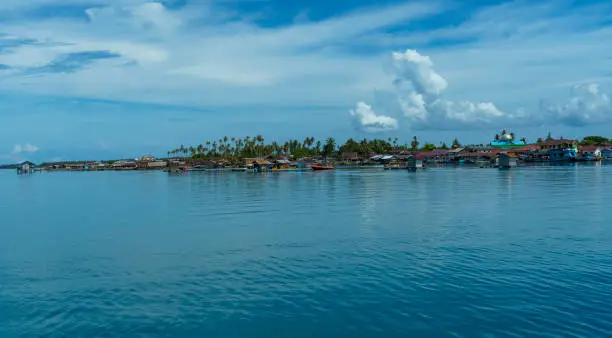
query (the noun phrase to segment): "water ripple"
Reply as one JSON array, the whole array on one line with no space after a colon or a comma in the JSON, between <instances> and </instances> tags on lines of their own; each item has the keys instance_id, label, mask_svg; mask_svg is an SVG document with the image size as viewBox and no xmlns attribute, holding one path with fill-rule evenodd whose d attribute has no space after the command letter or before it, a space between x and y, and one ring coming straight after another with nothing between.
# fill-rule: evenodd
<instances>
[{"instance_id":1,"label":"water ripple","mask_svg":"<svg viewBox=\"0 0 612 338\"><path fill-rule=\"evenodd\" d=\"M603 337L612 332L612 263L611 190L606 187L611 168L606 166L520 168L512 171L452 169L433 169L417 173L373 171L255 175L235 173L170 176L160 173L61 173L16 179L15 175L0 174L0 182L14 194L0 197L2 217L0 245L0 336L96 336L327 337Z\"/></svg>"}]
</instances>

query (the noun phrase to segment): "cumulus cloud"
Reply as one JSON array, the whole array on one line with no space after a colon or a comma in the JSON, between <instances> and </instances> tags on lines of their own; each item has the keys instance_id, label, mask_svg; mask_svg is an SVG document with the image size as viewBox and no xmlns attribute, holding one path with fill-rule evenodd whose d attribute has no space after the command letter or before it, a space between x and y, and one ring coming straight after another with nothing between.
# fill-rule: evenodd
<instances>
[{"instance_id":1,"label":"cumulus cloud","mask_svg":"<svg viewBox=\"0 0 612 338\"><path fill-rule=\"evenodd\" d=\"M409 126L415 129L463 129L485 127L497 127L501 125L530 125L534 124L549 125L562 124L572 126L583 126L592 124L612 122L612 103L608 95L601 92L597 84L580 85L573 87L571 97L567 103L558 104L541 103L539 112L535 109L527 110L522 107L512 111L503 111L491 102L475 102L467 100L448 100L443 95L449 86L448 81L434 69L434 64L429 57L420 54L413 49L405 52L394 52L392 56L391 71L394 76L394 92L384 97L386 102L376 102L381 106L389 107L390 103L396 106L397 114L406 118ZM364 116L361 120L376 124L376 119L387 118L396 121L390 117L377 115L369 108L361 115L351 111L352 116Z\"/></svg>"},{"instance_id":2,"label":"cumulus cloud","mask_svg":"<svg viewBox=\"0 0 612 338\"><path fill-rule=\"evenodd\" d=\"M356 127L360 130L369 133L374 133L397 130L398 128L398 121L392 117L381 115L377 115L372 109L372 107L363 102L358 102L355 109L349 112L352 117Z\"/></svg>"},{"instance_id":3,"label":"cumulus cloud","mask_svg":"<svg viewBox=\"0 0 612 338\"><path fill-rule=\"evenodd\" d=\"M465 100L457 101L448 100L442 97L443 92L447 89L449 82L434 69L434 64L429 57L420 54L414 50L408 50L404 52L396 52L392 54L393 66L395 77L394 82L397 92L397 99L404 116L408 118L410 125L417 128L449 128L471 126L478 124L483 125L489 125L503 119L513 118L510 114L505 113L500 110L491 102L473 102Z\"/></svg>"},{"instance_id":4,"label":"cumulus cloud","mask_svg":"<svg viewBox=\"0 0 612 338\"><path fill-rule=\"evenodd\" d=\"M612 103L609 96L605 93L601 92L597 84L581 84L573 87L569 101L563 104L555 104L551 105L543 103L542 108L544 118L549 121L557 121L568 125L581 126L591 124L612 122Z\"/></svg>"},{"instance_id":5,"label":"cumulus cloud","mask_svg":"<svg viewBox=\"0 0 612 338\"><path fill-rule=\"evenodd\" d=\"M38 151L39 149L38 147L29 143L27 143L23 145L18 144L14 145L13 150L13 154L28 153L33 153Z\"/></svg>"},{"instance_id":6,"label":"cumulus cloud","mask_svg":"<svg viewBox=\"0 0 612 338\"><path fill-rule=\"evenodd\" d=\"M434 64L429 57L410 49L405 52L393 52L392 57L392 63L391 70L395 77L393 82L395 89L392 99L401 113L408 121L410 126L417 129L454 129L459 128L490 125L514 118L514 114L504 113L491 102L474 102L466 100L458 101L447 100L441 96L448 86L447 80L434 70ZM369 114L362 115L369 116L371 120L375 118L386 118L394 121L397 127L397 121L390 117L382 116L378 117L368 108ZM352 110L351 115L357 116ZM383 104L389 106L388 102Z\"/></svg>"}]
</instances>

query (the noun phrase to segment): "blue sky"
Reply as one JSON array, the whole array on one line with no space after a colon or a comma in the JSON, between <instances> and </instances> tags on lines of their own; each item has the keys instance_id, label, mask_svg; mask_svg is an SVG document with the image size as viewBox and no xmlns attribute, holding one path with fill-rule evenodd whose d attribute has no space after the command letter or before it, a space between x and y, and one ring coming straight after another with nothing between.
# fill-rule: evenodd
<instances>
[{"instance_id":1,"label":"blue sky","mask_svg":"<svg viewBox=\"0 0 612 338\"><path fill-rule=\"evenodd\" d=\"M416 134L423 142L451 141L455 136L466 142L485 143L497 130L505 128L532 139L552 131L554 136L577 137L596 133L611 137L612 107L612 49L606 41L612 41L612 4L606 1L369 1L193 0L157 1L135 0L1 0L0 5L0 163L28 159L36 161L79 158L131 157L151 152L162 156L167 149L183 144L196 144L226 136L264 135L266 139L317 137L396 137L406 141Z\"/></svg>"}]
</instances>

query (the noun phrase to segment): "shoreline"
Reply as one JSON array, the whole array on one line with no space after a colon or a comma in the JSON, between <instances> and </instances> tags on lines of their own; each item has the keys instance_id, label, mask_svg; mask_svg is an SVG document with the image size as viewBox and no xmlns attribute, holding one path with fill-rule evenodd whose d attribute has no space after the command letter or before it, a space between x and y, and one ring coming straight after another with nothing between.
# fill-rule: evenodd
<instances>
[{"instance_id":1,"label":"shoreline","mask_svg":"<svg viewBox=\"0 0 612 338\"><path fill-rule=\"evenodd\" d=\"M165 168L103 168L73 169L65 168L59 169L37 168L33 169L28 173L53 172L156 172L177 173L202 172L223 172L246 173L253 173L252 169L244 167L201 168L187 167L167 167ZM598 166L612 164L612 159L603 159L595 161L561 162L522 162L511 168L549 167L570 166ZM410 168L406 166L357 165L349 166L344 166L340 165L329 171L358 171L362 170L373 171L414 171L415 168ZM468 169L505 169L498 165L490 164L486 165L469 163L465 164L449 163L429 163L423 168L419 168L419 170L436 169L442 169L446 168L451 169L463 168ZM269 169L261 171L260 173L275 173L316 172L309 168L301 168L299 169L283 169L277 170ZM15 170L15 168L0 168L0 170Z\"/></svg>"}]
</instances>

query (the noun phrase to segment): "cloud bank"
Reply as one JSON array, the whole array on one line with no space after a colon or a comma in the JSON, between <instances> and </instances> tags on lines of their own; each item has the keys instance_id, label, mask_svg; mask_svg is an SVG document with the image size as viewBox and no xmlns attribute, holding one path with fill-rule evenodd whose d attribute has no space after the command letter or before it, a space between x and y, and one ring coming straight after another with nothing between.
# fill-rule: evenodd
<instances>
[{"instance_id":1,"label":"cloud bank","mask_svg":"<svg viewBox=\"0 0 612 338\"><path fill-rule=\"evenodd\" d=\"M239 107L257 112L262 124L275 122L268 107L278 105L287 111L288 120L297 121L300 107L323 108L329 113L328 130L344 130L348 112L355 127L364 132L387 132L406 127L417 129L466 129L545 124L585 125L608 122L603 88L612 88L612 49L602 41L612 41L611 4L558 0L547 0L537 4L524 1L479 2L435 1L402 1L355 9L355 3L343 2L331 7L313 3L309 20L304 15L293 20L305 8L296 8L270 15L261 6L242 6L239 1L157 0L65 0L60 7L55 0L3 0L0 8L0 92L4 94L31 97L36 95L94 99L172 105L178 108L218 108L219 121L230 121ZM599 83L603 87L596 95L577 90L568 98L562 89L579 83ZM3 143L11 145L13 140L34 137L3 133ZM389 94L365 102L372 89ZM392 72L391 78L379 69L386 59ZM21 114L16 108L7 114ZM551 98L540 106L542 97ZM161 126L151 122L153 130Z\"/></svg>"},{"instance_id":2,"label":"cloud bank","mask_svg":"<svg viewBox=\"0 0 612 338\"><path fill-rule=\"evenodd\" d=\"M0 90L25 91L29 94L56 95L204 107L212 105L228 106L277 103L281 97L285 104L304 105L339 105L341 98L354 95L347 82L362 83L373 73L368 64L377 56L357 56L330 48L366 34L429 17L447 10L441 1L410 2L376 6L363 10L353 8L315 21L304 21L287 25L262 25L257 22L258 13L243 13L234 2L186 0L181 2L134 0L68 0L75 3L55 15L51 0L36 0L25 5L16 0L9 0L13 3L1 5L9 11L0 14L0 21L5 22L0 29L0 62L12 76L0 76ZM45 10L45 19L32 15L33 10Z\"/></svg>"},{"instance_id":3,"label":"cloud bank","mask_svg":"<svg viewBox=\"0 0 612 338\"><path fill-rule=\"evenodd\" d=\"M394 83L397 90L399 104L404 115L408 120L411 126L418 128L462 127L468 125L480 124L489 125L501 119L513 117L501 112L492 102L472 102L467 100L456 102L444 99L442 95L448 86L448 81L435 71L433 63L428 56L424 56L413 50L408 50L404 53L396 52L392 54L395 77Z\"/></svg>"},{"instance_id":4,"label":"cloud bank","mask_svg":"<svg viewBox=\"0 0 612 338\"><path fill-rule=\"evenodd\" d=\"M569 101L563 104L547 105L545 102L542 107L543 114L546 120L552 121L556 120L564 124L575 126L585 126L591 124L598 124L612 122L612 104L610 98L607 94L601 92L597 84L583 84L574 86Z\"/></svg>"},{"instance_id":5,"label":"cloud bank","mask_svg":"<svg viewBox=\"0 0 612 338\"><path fill-rule=\"evenodd\" d=\"M580 85L574 87L569 102L562 104L541 104L539 110L528 111L522 107L510 112L501 110L492 102L485 102L465 100L449 100L443 96L449 85L448 81L436 71L430 57L420 54L415 50L408 49L404 52L392 52L391 71L394 77L393 83L394 89L391 95L382 96L387 102L377 102L378 106L391 107L386 110L394 111L405 119L408 126L413 129L467 129L497 127L508 125L525 125L536 124L582 126L612 121L612 105L608 95L600 92L598 84ZM396 119L390 116L377 116L369 105L363 102L358 102L357 109L350 112L355 121L357 129L367 132L377 132L397 129L398 123Z\"/></svg>"}]
</instances>

